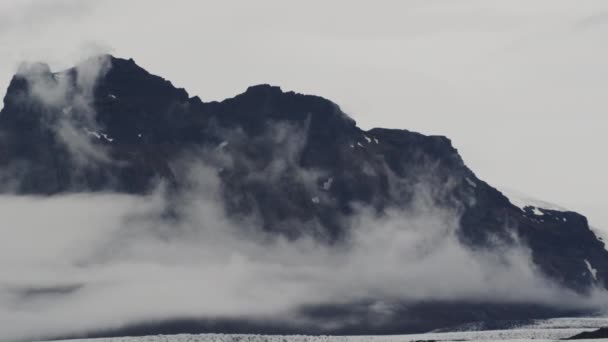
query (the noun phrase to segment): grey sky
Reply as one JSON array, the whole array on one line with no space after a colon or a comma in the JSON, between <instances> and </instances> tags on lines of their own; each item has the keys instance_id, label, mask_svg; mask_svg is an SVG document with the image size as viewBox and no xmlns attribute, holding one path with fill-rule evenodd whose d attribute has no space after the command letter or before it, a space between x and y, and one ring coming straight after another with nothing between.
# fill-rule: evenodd
<instances>
[{"instance_id":1,"label":"grey sky","mask_svg":"<svg viewBox=\"0 0 608 342\"><path fill-rule=\"evenodd\" d=\"M379 126L404 129L449 136L470 167L484 180L496 185L509 187L587 214L593 224L608 228L608 211L603 210L608 182L608 164L604 150L608 143L607 129L608 89L608 2L602 0L466 1L316 1L148 1L5 0L0 3L0 88L4 90L21 60L46 60L56 69L67 67L86 55L107 50L120 57L131 57L144 67L205 100L219 100L241 92L249 85L268 82L289 90L320 95L335 101L364 128Z\"/></svg>"}]
</instances>

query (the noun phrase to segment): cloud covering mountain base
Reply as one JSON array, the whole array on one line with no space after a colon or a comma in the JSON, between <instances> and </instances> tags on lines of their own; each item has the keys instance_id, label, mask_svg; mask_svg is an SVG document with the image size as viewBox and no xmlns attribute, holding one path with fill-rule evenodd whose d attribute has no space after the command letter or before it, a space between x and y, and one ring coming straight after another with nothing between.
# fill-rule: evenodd
<instances>
[{"instance_id":1,"label":"cloud covering mountain base","mask_svg":"<svg viewBox=\"0 0 608 342\"><path fill-rule=\"evenodd\" d=\"M7 223L1 228L0 257L4 276L0 288L0 334L5 337L64 335L121 327L133 323L181 318L202 319L245 319L308 326L312 323L300 309L324 304L341 305L364 302L378 311L378 317L391 316L392 303L441 302L533 303L567 309L600 308L606 301L605 295L583 296L560 288L538 274L524 247L505 247L499 250L472 250L462 245L454 235L458 221L457 213L428 204L428 198L417 201L415 205L379 216L363 207L352 220L352 232L347 241L334 245L327 245L306 234L294 240L266 232L257 225L254 217L236 220L227 216L218 199L219 184L214 176L215 170L197 165L191 175L199 180L198 186L176 198L160 188L147 196L84 193L46 197L4 195L0 197L0 215ZM332 321L333 329L350 322Z\"/></svg>"}]
</instances>

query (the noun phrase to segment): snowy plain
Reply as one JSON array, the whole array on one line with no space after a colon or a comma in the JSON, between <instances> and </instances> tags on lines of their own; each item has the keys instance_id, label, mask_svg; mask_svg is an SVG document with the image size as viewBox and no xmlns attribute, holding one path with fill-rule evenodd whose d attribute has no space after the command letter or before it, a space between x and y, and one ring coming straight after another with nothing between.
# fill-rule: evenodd
<instances>
[{"instance_id":1,"label":"snowy plain","mask_svg":"<svg viewBox=\"0 0 608 342\"><path fill-rule=\"evenodd\" d=\"M535 320L525 323L514 323L511 329L491 330L480 330L476 324L469 324L448 332L433 332L421 334L374 336L328 336L282 335L209 334L191 335L190 334L146 336L69 340L69 342L402 342L425 341L558 341L586 331L593 331L608 326L608 316L600 317L576 318L561 318L542 320ZM576 340L579 341L598 341L607 339L596 339L594 340Z\"/></svg>"}]
</instances>

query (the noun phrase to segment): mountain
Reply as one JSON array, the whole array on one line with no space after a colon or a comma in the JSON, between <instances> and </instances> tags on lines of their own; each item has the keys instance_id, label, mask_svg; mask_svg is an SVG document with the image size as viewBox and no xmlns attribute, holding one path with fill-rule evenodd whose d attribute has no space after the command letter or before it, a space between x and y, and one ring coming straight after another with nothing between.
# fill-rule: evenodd
<instances>
[{"instance_id":1,"label":"mountain","mask_svg":"<svg viewBox=\"0 0 608 342\"><path fill-rule=\"evenodd\" d=\"M587 339L591 340L596 339L603 339L608 338L608 328L601 328L597 330L590 332L583 332L574 336L568 339L573 340L578 340Z\"/></svg>"},{"instance_id":2,"label":"mountain","mask_svg":"<svg viewBox=\"0 0 608 342\"><path fill-rule=\"evenodd\" d=\"M77 192L114 192L146 195L161 184L177 195L191 186L177 161L193 155L215 166L222 190L222 204L231 217L244 217L256 212L264 231L294 239L306 234L331 247L349 239L349 218L363 205L379 216L393 208L408 207L418 200L421 187L433 205L454 209L459 215L457 238L462 244L473 250L499 250L504 246L522 244L529 249L533 263L543 275L561 286L584 295L596 288L606 288L608 277L608 253L603 244L590 229L586 218L578 213L533 206L516 206L502 193L476 176L466 165L448 138L441 136L427 136L406 130L377 128L365 131L334 103L321 97L288 92L271 85L251 86L243 93L220 102L205 102L142 68L133 61L109 56L98 56L63 72L53 72L44 64L25 65L11 80L0 116L0 180L5 193L49 196ZM418 309L417 314L431 321L441 309L459 307L458 313L441 315L436 322L425 323L424 328L437 327L447 322L455 324L480 315L495 319L513 319L552 315L563 311L532 308L525 304L493 307L470 302L466 303L433 303ZM397 318L376 330L355 326L337 332L395 332L408 325ZM323 305L310 310L312 316L349 315L359 309Z\"/></svg>"}]
</instances>

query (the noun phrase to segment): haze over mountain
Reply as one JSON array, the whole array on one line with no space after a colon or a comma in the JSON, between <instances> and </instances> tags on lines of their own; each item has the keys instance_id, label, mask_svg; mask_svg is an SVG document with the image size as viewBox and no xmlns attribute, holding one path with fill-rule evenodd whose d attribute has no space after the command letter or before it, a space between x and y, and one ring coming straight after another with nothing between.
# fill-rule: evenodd
<instances>
[{"instance_id":1,"label":"haze over mountain","mask_svg":"<svg viewBox=\"0 0 608 342\"><path fill-rule=\"evenodd\" d=\"M222 102L205 102L138 66L134 60L102 55L56 73L44 64L24 64L10 82L0 115L1 215L11 224L1 227L0 260L7 275L0 288L1 334L9 337L52 336L88 333L111 334L113 330L138 333L218 331L234 332L383 333L419 331L482 319L519 319L594 312L607 305L608 251L590 229L586 218L578 213L516 204L470 171L448 138L395 129L363 130L334 103L321 97L287 92L276 86L258 85Z\"/></svg>"}]
</instances>

